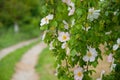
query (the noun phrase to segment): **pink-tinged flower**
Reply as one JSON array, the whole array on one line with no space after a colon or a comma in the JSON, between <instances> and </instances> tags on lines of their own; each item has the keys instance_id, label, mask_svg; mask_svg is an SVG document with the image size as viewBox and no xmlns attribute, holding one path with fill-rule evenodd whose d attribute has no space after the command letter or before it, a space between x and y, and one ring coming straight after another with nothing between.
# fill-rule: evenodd
<instances>
[{"instance_id":1,"label":"pink-tinged flower","mask_svg":"<svg viewBox=\"0 0 120 80\"><path fill-rule=\"evenodd\" d=\"M87 53L83 58L84 61L86 62L90 61L91 62L95 61L95 59L97 56L97 50L96 52L95 48L88 47L88 49Z\"/></svg>"},{"instance_id":2,"label":"pink-tinged flower","mask_svg":"<svg viewBox=\"0 0 120 80\"><path fill-rule=\"evenodd\" d=\"M70 16L74 14L75 10L75 6L73 2L71 2L68 8L69 14L68 12L68 16Z\"/></svg>"},{"instance_id":3,"label":"pink-tinged flower","mask_svg":"<svg viewBox=\"0 0 120 80\"><path fill-rule=\"evenodd\" d=\"M58 40L61 42L65 42L69 40L70 40L70 34L67 32L59 32L58 36Z\"/></svg>"},{"instance_id":4,"label":"pink-tinged flower","mask_svg":"<svg viewBox=\"0 0 120 80\"><path fill-rule=\"evenodd\" d=\"M107 60L108 62L112 62L113 60L113 54L110 53Z\"/></svg>"},{"instance_id":5,"label":"pink-tinged flower","mask_svg":"<svg viewBox=\"0 0 120 80\"><path fill-rule=\"evenodd\" d=\"M91 8L88 10L88 14L87 19L89 19L90 21L94 21L93 20L98 18L100 14L100 10L94 10L94 8Z\"/></svg>"},{"instance_id":6,"label":"pink-tinged flower","mask_svg":"<svg viewBox=\"0 0 120 80\"><path fill-rule=\"evenodd\" d=\"M54 14L50 14L45 17L41 19L40 27L41 26L42 26L46 24L49 24L49 20L52 20L54 16L52 15Z\"/></svg>"},{"instance_id":7,"label":"pink-tinged flower","mask_svg":"<svg viewBox=\"0 0 120 80\"><path fill-rule=\"evenodd\" d=\"M83 74L83 69L80 67L79 67L75 69L74 72L74 80L82 80L84 75Z\"/></svg>"}]
</instances>

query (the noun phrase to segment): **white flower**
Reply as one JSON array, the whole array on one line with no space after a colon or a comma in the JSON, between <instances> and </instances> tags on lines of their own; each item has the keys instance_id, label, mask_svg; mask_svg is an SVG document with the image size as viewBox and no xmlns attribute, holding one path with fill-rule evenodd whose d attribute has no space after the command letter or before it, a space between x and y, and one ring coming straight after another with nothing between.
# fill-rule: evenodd
<instances>
[{"instance_id":1,"label":"white flower","mask_svg":"<svg viewBox=\"0 0 120 80\"><path fill-rule=\"evenodd\" d=\"M114 59L113 57L112 63L110 69L111 72L114 68L115 70L116 64L114 64Z\"/></svg>"},{"instance_id":2,"label":"white flower","mask_svg":"<svg viewBox=\"0 0 120 80\"><path fill-rule=\"evenodd\" d=\"M107 60L108 62L112 62L113 60L113 55L114 54L110 53Z\"/></svg>"},{"instance_id":3,"label":"white flower","mask_svg":"<svg viewBox=\"0 0 120 80\"><path fill-rule=\"evenodd\" d=\"M87 53L83 58L83 60L87 62L90 61L91 62L95 61L95 57L97 57L97 50L96 52L95 48L88 47L89 51L88 49Z\"/></svg>"},{"instance_id":4,"label":"white flower","mask_svg":"<svg viewBox=\"0 0 120 80\"><path fill-rule=\"evenodd\" d=\"M70 16L74 14L75 10L75 6L73 2L72 1L69 5L68 10L69 11L68 16Z\"/></svg>"},{"instance_id":5,"label":"white flower","mask_svg":"<svg viewBox=\"0 0 120 80\"><path fill-rule=\"evenodd\" d=\"M111 31L107 32L106 31L105 35L109 35L113 32Z\"/></svg>"},{"instance_id":6,"label":"white flower","mask_svg":"<svg viewBox=\"0 0 120 80\"><path fill-rule=\"evenodd\" d=\"M117 39L117 44L120 45L120 38Z\"/></svg>"},{"instance_id":7,"label":"white flower","mask_svg":"<svg viewBox=\"0 0 120 80\"><path fill-rule=\"evenodd\" d=\"M70 34L67 32L59 32L58 36L59 34L58 39L60 42L65 42L69 40L70 40Z\"/></svg>"},{"instance_id":8,"label":"white flower","mask_svg":"<svg viewBox=\"0 0 120 80\"><path fill-rule=\"evenodd\" d=\"M116 16L119 11L119 9L115 10L117 11L114 11L113 15L115 16L115 14Z\"/></svg>"},{"instance_id":9,"label":"white flower","mask_svg":"<svg viewBox=\"0 0 120 80\"><path fill-rule=\"evenodd\" d=\"M42 26L46 24L49 24L49 20L52 20L53 18L53 14L50 14L45 17L41 19L40 27L41 26Z\"/></svg>"},{"instance_id":10,"label":"white flower","mask_svg":"<svg viewBox=\"0 0 120 80\"><path fill-rule=\"evenodd\" d=\"M43 32L42 40L44 40L47 32L49 32L47 30Z\"/></svg>"},{"instance_id":11,"label":"white flower","mask_svg":"<svg viewBox=\"0 0 120 80\"><path fill-rule=\"evenodd\" d=\"M69 10L68 16L69 16L73 15L75 11L75 7L74 3L70 0L62 0L62 2L67 4L68 6L68 12Z\"/></svg>"},{"instance_id":12,"label":"white flower","mask_svg":"<svg viewBox=\"0 0 120 80\"><path fill-rule=\"evenodd\" d=\"M116 43L114 46L113 44L113 49L114 51L118 49L119 47L118 43L117 45Z\"/></svg>"},{"instance_id":13,"label":"white flower","mask_svg":"<svg viewBox=\"0 0 120 80\"><path fill-rule=\"evenodd\" d=\"M82 27L83 30L87 31L92 27L89 26L87 27Z\"/></svg>"},{"instance_id":14,"label":"white flower","mask_svg":"<svg viewBox=\"0 0 120 80\"><path fill-rule=\"evenodd\" d=\"M62 2L67 4L68 6L71 2L71 0L62 0Z\"/></svg>"},{"instance_id":15,"label":"white flower","mask_svg":"<svg viewBox=\"0 0 120 80\"><path fill-rule=\"evenodd\" d=\"M118 49L120 45L120 38L117 39L117 44L115 44L113 45L113 49L114 51Z\"/></svg>"},{"instance_id":16,"label":"white flower","mask_svg":"<svg viewBox=\"0 0 120 80\"><path fill-rule=\"evenodd\" d=\"M93 20L98 18L100 14L100 10L94 10L94 8L91 8L88 10L88 14L87 19L89 19L90 21L94 21Z\"/></svg>"},{"instance_id":17,"label":"white flower","mask_svg":"<svg viewBox=\"0 0 120 80\"><path fill-rule=\"evenodd\" d=\"M50 50L54 49L53 44L54 40L50 42L49 47Z\"/></svg>"},{"instance_id":18,"label":"white flower","mask_svg":"<svg viewBox=\"0 0 120 80\"><path fill-rule=\"evenodd\" d=\"M105 0L100 0L101 2Z\"/></svg>"},{"instance_id":19,"label":"white flower","mask_svg":"<svg viewBox=\"0 0 120 80\"><path fill-rule=\"evenodd\" d=\"M69 27L68 23L64 20L63 21L65 30L66 29L70 28Z\"/></svg>"},{"instance_id":20,"label":"white flower","mask_svg":"<svg viewBox=\"0 0 120 80\"><path fill-rule=\"evenodd\" d=\"M77 80L82 80L84 75L83 74L83 69L80 67L79 67L75 69L74 72L74 79Z\"/></svg>"},{"instance_id":21,"label":"white flower","mask_svg":"<svg viewBox=\"0 0 120 80\"><path fill-rule=\"evenodd\" d=\"M117 11L116 11L112 14L116 15L117 13Z\"/></svg>"},{"instance_id":22,"label":"white flower","mask_svg":"<svg viewBox=\"0 0 120 80\"><path fill-rule=\"evenodd\" d=\"M110 70L111 72L114 68L115 70L116 64L112 64L110 68Z\"/></svg>"},{"instance_id":23,"label":"white flower","mask_svg":"<svg viewBox=\"0 0 120 80\"><path fill-rule=\"evenodd\" d=\"M65 41L62 45L62 49L65 49L67 47L67 43Z\"/></svg>"}]
</instances>

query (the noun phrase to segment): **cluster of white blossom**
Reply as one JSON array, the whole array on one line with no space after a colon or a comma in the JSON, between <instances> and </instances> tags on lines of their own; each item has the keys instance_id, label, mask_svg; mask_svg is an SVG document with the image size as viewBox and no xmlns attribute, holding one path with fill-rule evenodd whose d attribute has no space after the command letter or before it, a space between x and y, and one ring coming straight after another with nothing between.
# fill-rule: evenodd
<instances>
[{"instance_id":1,"label":"cluster of white blossom","mask_svg":"<svg viewBox=\"0 0 120 80\"><path fill-rule=\"evenodd\" d=\"M98 18L100 14L100 10L96 10L93 8L89 8L88 13L87 19L91 21L95 20L93 19L98 19Z\"/></svg>"},{"instance_id":2,"label":"cluster of white blossom","mask_svg":"<svg viewBox=\"0 0 120 80\"><path fill-rule=\"evenodd\" d=\"M75 4L70 0L62 0L62 2L67 4L68 6L68 12L69 10L68 16L70 16L74 14L75 10Z\"/></svg>"},{"instance_id":3,"label":"cluster of white blossom","mask_svg":"<svg viewBox=\"0 0 120 80\"><path fill-rule=\"evenodd\" d=\"M70 38L70 33L68 32L58 31L58 38L57 36L58 41L60 41L62 43L61 48L66 50L66 54L69 55L70 53L70 49L67 43L68 40L69 42ZM82 61L89 62L93 62L95 61L97 56L98 56L98 53L95 48L91 47L92 46L87 46L86 55L84 55L82 59L84 60ZM100 15L100 10L96 10L93 8L89 8L88 11L87 19L92 22L92 20L93 22L96 18L97 20ZM74 71L74 80L82 80L84 75L84 73L83 75L84 71L83 68L79 66L80 67L75 68ZM68 16L70 16L74 14L75 10L75 4L70 0L62 0L62 2L67 4L68 6L68 12L69 10ZM54 16L53 14L50 14L48 15L42 19L40 25L42 26L46 24L49 24L49 20L52 20ZM111 70L115 67L114 60L112 53L108 56L108 62L112 63L111 68ZM120 44L120 38L117 39L117 44L114 44L113 46L113 50L115 51L119 48ZM69 30L70 24L66 23L68 22L64 20L63 19L64 29ZM91 29L91 26L83 26L82 29L86 31L90 31L88 30ZM50 42L49 47L50 45L50 50L55 49L53 46L54 40ZM73 19L72 22L71 27L73 27L75 23L75 19ZM44 31L43 37L42 40L44 40L45 36L47 32L48 31ZM107 35L111 33L111 30L110 32L106 32L105 34ZM101 74L101 76L106 72L102 71ZM100 78L96 80L101 80L101 78ZM101 0L99 1L103 1L105 0Z\"/></svg>"},{"instance_id":4,"label":"cluster of white blossom","mask_svg":"<svg viewBox=\"0 0 120 80\"><path fill-rule=\"evenodd\" d=\"M64 42L63 43L61 47L62 49L66 49L66 54L68 55L70 52L70 50L66 42L66 41L70 40L70 34L67 32L59 32L58 35L58 39L60 42Z\"/></svg>"}]
</instances>

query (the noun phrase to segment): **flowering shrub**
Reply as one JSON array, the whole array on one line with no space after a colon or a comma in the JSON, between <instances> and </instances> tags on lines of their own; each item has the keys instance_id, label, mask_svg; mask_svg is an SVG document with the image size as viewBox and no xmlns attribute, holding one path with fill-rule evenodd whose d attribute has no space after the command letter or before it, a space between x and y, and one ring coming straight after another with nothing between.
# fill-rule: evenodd
<instances>
[{"instance_id":1,"label":"flowering shrub","mask_svg":"<svg viewBox=\"0 0 120 80\"><path fill-rule=\"evenodd\" d=\"M49 46L53 53L56 57L57 67L57 75L60 80L92 80L91 74L95 71L93 70L92 70L88 67L91 66L95 67L99 64L98 60L99 58L102 59L102 56L100 48L99 49L100 43L104 45L106 49L104 54L108 55L108 60L111 64L111 72L118 75L115 76L119 76L120 71L118 71L119 67L117 67L120 63L120 19L119 21L120 15L120 0L69 0L47 0L46 5L43 5L44 11L43 13L46 14L41 20L40 27L41 30L45 30L42 38ZM102 78L98 79L99 80Z\"/></svg>"}]
</instances>

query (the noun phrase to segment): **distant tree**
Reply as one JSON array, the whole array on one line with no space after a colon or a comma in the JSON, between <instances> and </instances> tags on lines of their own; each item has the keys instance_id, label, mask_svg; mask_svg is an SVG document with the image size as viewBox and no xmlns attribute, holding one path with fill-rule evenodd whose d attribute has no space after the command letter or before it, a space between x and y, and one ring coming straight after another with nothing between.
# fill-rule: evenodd
<instances>
[{"instance_id":1,"label":"distant tree","mask_svg":"<svg viewBox=\"0 0 120 80\"><path fill-rule=\"evenodd\" d=\"M18 25L19 27L19 24L30 24L31 18L32 20L35 16L36 17L40 16L40 11L42 11L38 9L40 9L39 5L40 7L40 0L33 0L35 1L31 0L0 0L0 23L6 25L10 25L8 26L13 25Z\"/></svg>"}]
</instances>

